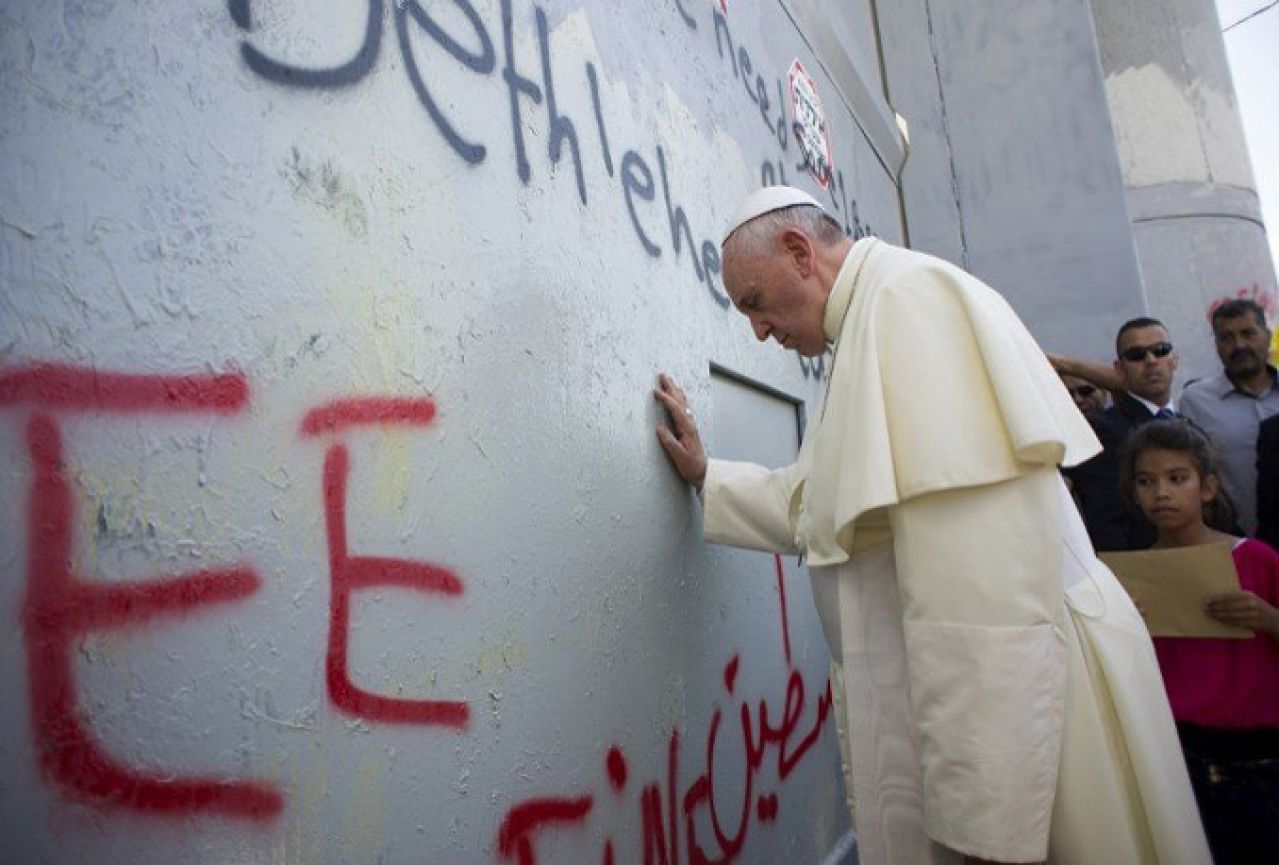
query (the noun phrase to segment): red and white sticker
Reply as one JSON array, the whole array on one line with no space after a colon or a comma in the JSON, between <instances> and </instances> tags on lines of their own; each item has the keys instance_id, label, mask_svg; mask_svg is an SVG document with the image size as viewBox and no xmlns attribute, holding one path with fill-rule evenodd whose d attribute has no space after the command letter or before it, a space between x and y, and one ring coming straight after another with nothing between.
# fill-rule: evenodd
<instances>
[{"instance_id":1,"label":"red and white sticker","mask_svg":"<svg viewBox=\"0 0 1279 865\"><path fill-rule=\"evenodd\" d=\"M794 133L803 158L803 166L824 189L828 187L834 170L834 166L826 115L814 81L797 58L788 71L788 82L792 108Z\"/></svg>"}]
</instances>

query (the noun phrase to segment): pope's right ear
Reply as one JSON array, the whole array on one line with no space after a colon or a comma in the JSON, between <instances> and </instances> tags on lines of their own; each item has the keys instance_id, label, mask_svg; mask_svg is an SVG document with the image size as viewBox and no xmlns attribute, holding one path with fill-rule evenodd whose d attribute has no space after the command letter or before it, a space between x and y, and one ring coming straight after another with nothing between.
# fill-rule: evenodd
<instances>
[{"instance_id":1,"label":"pope's right ear","mask_svg":"<svg viewBox=\"0 0 1279 865\"><path fill-rule=\"evenodd\" d=\"M814 259L812 241L805 233L794 227L786 227L778 234L778 242L783 252L795 263L801 277L806 277L810 275L814 264Z\"/></svg>"}]
</instances>

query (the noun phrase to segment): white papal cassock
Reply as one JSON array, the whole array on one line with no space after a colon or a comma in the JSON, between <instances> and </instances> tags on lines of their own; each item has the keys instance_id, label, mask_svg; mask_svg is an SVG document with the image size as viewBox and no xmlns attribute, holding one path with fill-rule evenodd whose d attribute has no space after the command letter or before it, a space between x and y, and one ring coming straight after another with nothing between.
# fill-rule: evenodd
<instances>
[{"instance_id":1,"label":"white papal cassock","mask_svg":"<svg viewBox=\"0 0 1279 865\"><path fill-rule=\"evenodd\" d=\"M940 260L867 238L852 246L828 299L824 330L836 347L821 421L808 434L796 465L773 471L745 463L711 460L703 487L705 537L716 543L808 555L816 607L846 692L856 829L862 865L959 862L951 851L1007 862L1105 864L1211 862L1150 639L1129 597L1097 558L1056 469L1090 458L1100 447L1042 353L1006 302L978 279Z\"/></svg>"}]
</instances>

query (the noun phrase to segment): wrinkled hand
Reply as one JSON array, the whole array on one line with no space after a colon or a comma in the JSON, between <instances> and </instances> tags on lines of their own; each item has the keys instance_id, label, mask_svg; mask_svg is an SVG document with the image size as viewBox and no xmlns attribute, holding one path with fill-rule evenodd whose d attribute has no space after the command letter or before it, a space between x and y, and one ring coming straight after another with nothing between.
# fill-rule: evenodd
<instances>
[{"instance_id":1,"label":"wrinkled hand","mask_svg":"<svg viewBox=\"0 0 1279 865\"><path fill-rule=\"evenodd\" d=\"M1238 591L1209 596L1204 602L1203 609L1208 616L1220 622L1254 631L1261 631L1271 634L1279 634L1279 611L1250 591Z\"/></svg>"},{"instance_id":2,"label":"wrinkled hand","mask_svg":"<svg viewBox=\"0 0 1279 865\"><path fill-rule=\"evenodd\" d=\"M672 422L670 427L659 424L656 431L659 440L679 475L700 492L706 475L708 459L702 444L692 410L684 393L669 376L663 373L659 375L659 387L653 390L655 398L668 410Z\"/></svg>"}]
</instances>

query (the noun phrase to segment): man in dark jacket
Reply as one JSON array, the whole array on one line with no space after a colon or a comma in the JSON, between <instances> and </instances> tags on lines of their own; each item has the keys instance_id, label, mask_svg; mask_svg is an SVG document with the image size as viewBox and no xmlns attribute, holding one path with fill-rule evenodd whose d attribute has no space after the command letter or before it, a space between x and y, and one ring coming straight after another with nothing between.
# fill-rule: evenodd
<instances>
[{"instance_id":1,"label":"man in dark jacket","mask_svg":"<svg viewBox=\"0 0 1279 865\"><path fill-rule=\"evenodd\" d=\"M1176 417L1172 394L1173 377L1178 366L1178 358L1165 327L1158 320L1142 317L1125 322L1117 333L1115 371L1122 381L1125 393L1116 399L1114 405L1089 419L1105 450L1098 456L1066 472L1078 501L1092 542L1098 551L1143 549L1153 544L1156 536L1153 528L1124 498L1120 485L1120 456L1123 446L1134 429L1154 419Z\"/></svg>"}]
</instances>

